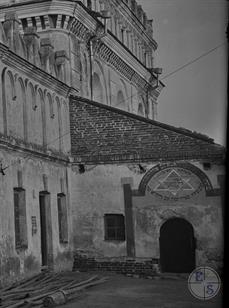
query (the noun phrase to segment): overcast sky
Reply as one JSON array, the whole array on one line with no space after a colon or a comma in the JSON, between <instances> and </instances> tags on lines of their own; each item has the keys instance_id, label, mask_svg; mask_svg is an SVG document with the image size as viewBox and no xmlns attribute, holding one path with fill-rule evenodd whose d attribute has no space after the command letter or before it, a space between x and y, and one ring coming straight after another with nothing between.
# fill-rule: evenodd
<instances>
[{"instance_id":1,"label":"overcast sky","mask_svg":"<svg viewBox=\"0 0 229 308\"><path fill-rule=\"evenodd\" d=\"M226 108L227 62L227 48L226 44L220 47L199 60L167 78L163 79L168 74L226 41L227 9L227 0L138 0L139 3L147 13L148 18L152 18L154 27L154 37L158 44L158 48L155 57L155 66L163 67L163 73L161 77L166 86L160 96L158 104L158 120L179 127L183 127L203 133L215 139L215 142L223 144L225 139Z\"/></svg>"}]
</instances>

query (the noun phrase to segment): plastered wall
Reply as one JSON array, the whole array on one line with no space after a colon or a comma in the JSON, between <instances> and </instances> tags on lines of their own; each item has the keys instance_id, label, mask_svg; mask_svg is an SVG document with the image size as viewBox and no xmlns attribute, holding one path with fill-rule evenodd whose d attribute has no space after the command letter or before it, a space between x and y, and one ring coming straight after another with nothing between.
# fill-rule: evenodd
<instances>
[{"instance_id":1,"label":"plastered wall","mask_svg":"<svg viewBox=\"0 0 229 308\"><path fill-rule=\"evenodd\" d=\"M39 272L41 267L41 244L40 221L39 192L46 191L50 192L51 227L52 239L52 256L53 262L52 266L59 270L65 268L71 268L72 262L69 244L70 243L71 223L70 217L68 218L69 238L69 242L64 244L60 244L59 237L58 212L57 203L57 194L62 192L66 194L67 198L67 210L70 214L69 195L70 185L68 168L55 163L30 156L16 153L12 151L1 150L0 158L4 165L9 167L5 171L5 175L0 174L0 210L1 214L0 219L0 275L2 284L17 279L21 276L30 275L35 272ZM13 189L20 185L25 190L26 200L26 218L28 247L17 249L15 247L15 232L14 209L14 196ZM18 184L18 172L21 171L21 178ZM36 223L36 227L32 226L32 216Z\"/></svg>"},{"instance_id":2,"label":"plastered wall","mask_svg":"<svg viewBox=\"0 0 229 308\"><path fill-rule=\"evenodd\" d=\"M220 195L211 196L207 196L204 187L197 193L186 200L166 201L156 197L151 194L141 195L138 189L144 175L140 173L138 165L130 165L87 166L85 173L79 175L77 166L73 167L72 180L72 207L73 229L73 241L74 249L81 249L90 250L95 254L109 256L126 256L126 241L122 242L116 241L104 241L104 214L124 214L125 203L124 205L123 183L130 183L133 193L132 200L134 224L135 247L136 257L150 257L160 259L160 254L159 243L160 229L164 222L171 218L178 217L183 218L191 224L194 230L194 236L196 240L196 265L208 265L217 268L222 265L223 239L222 210L222 201ZM213 164L210 170L204 170L202 164L197 162L192 164L205 173L215 190L220 189L219 184L216 176L224 173L223 167ZM156 165L149 164L143 167L148 171Z\"/></svg>"}]
</instances>

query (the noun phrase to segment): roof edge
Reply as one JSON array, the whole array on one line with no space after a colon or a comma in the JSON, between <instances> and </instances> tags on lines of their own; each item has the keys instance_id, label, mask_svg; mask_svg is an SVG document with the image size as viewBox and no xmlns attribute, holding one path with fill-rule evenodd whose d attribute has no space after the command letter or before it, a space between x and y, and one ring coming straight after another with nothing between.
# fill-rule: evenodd
<instances>
[{"instance_id":1,"label":"roof edge","mask_svg":"<svg viewBox=\"0 0 229 308\"><path fill-rule=\"evenodd\" d=\"M190 130L184 128L180 128L167 124L154 120L148 119L144 117L126 111L97 102L89 100L89 99L74 95L70 95L69 98L73 100L75 100L101 108L108 110L115 113L121 114L139 121L143 122L160 127L167 130L173 131L180 134L197 139L204 141L210 144L213 144L220 147L221 147L225 149L224 145L216 144L213 139L200 133L189 131Z\"/></svg>"}]
</instances>

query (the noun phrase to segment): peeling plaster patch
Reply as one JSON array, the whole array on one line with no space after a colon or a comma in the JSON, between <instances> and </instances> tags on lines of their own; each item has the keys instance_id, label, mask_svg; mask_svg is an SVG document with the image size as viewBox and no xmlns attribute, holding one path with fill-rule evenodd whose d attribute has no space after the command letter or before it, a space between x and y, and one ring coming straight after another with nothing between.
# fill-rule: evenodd
<instances>
[{"instance_id":1,"label":"peeling plaster patch","mask_svg":"<svg viewBox=\"0 0 229 308\"><path fill-rule=\"evenodd\" d=\"M20 273L20 258L16 256L13 255L12 248L12 241L9 237L8 239L7 237L6 242L0 242L0 286L3 286L15 280Z\"/></svg>"},{"instance_id":2,"label":"peeling plaster patch","mask_svg":"<svg viewBox=\"0 0 229 308\"><path fill-rule=\"evenodd\" d=\"M155 232L157 223L154 211L137 211L136 214L136 219L137 227L138 227L144 232L147 234L151 234Z\"/></svg>"},{"instance_id":3,"label":"peeling plaster patch","mask_svg":"<svg viewBox=\"0 0 229 308\"><path fill-rule=\"evenodd\" d=\"M177 212L177 211L171 209L167 209L162 212L158 213L158 215L162 220L166 220L170 218L176 217L180 217L182 216L178 213Z\"/></svg>"},{"instance_id":4,"label":"peeling plaster patch","mask_svg":"<svg viewBox=\"0 0 229 308\"><path fill-rule=\"evenodd\" d=\"M206 251L206 250L210 245L211 247L212 239L213 238L207 237L200 237L202 238L198 240L197 243L197 247L199 250Z\"/></svg>"},{"instance_id":5,"label":"peeling plaster patch","mask_svg":"<svg viewBox=\"0 0 229 308\"><path fill-rule=\"evenodd\" d=\"M58 252L58 253L54 260L54 265L56 269L56 270L61 271L66 270L70 270L72 269L73 261L73 255L71 251L69 250L67 250L63 252Z\"/></svg>"},{"instance_id":6,"label":"peeling plaster patch","mask_svg":"<svg viewBox=\"0 0 229 308\"><path fill-rule=\"evenodd\" d=\"M24 268L25 272L36 271L38 271L40 269L40 265L38 261L37 260L34 255L31 254L29 255L25 258L24 264Z\"/></svg>"},{"instance_id":7,"label":"peeling plaster patch","mask_svg":"<svg viewBox=\"0 0 229 308\"><path fill-rule=\"evenodd\" d=\"M15 255L13 243L14 243L14 239L12 237L8 236L3 236L0 242L0 286L2 285L3 286L14 281L20 274L21 263L20 258L16 255Z\"/></svg>"},{"instance_id":8,"label":"peeling plaster patch","mask_svg":"<svg viewBox=\"0 0 229 308\"><path fill-rule=\"evenodd\" d=\"M206 252L206 256L207 254L208 259L218 262L221 262L222 260L222 251L218 249L214 248L210 248L212 249L208 249Z\"/></svg>"},{"instance_id":9,"label":"peeling plaster patch","mask_svg":"<svg viewBox=\"0 0 229 308\"><path fill-rule=\"evenodd\" d=\"M200 226L203 222L204 214L204 210L200 210L196 207L188 207L186 211L186 215L184 216L188 217L189 221L195 226Z\"/></svg>"},{"instance_id":10,"label":"peeling plaster patch","mask_svg":"<svg viewBox=\"0 0 229 308\"><path fill-rule=\"evenodd\" d=\"M219 274L222 274L223 272L223 257L222 259L223 253L221 249L211 248L213 249L209 248L206 250L199 250L197 251L199 262L198 266L202 265L207 266L209 266L216 270Z\"/></svg>"},{"instance_id":11,"label":"peeling plaster patch","mask_svg":"<svg viewBox=\"0 0 229 308\"><path fill-rule=\"evenodd\" d=\"M206 215L210 215L210 221L213 223L217 223L217 222L219 218L219 212L217 207L209 207L205 209L205 211Z\"/></svg>"},{"instance_id":12,"label":"peeling plaster patch","mask_svg":"<svg viewBox=\"0 0 229 308\"><path fill-rule=\"evenodd\" d=\"M1 270L1 275L12 275L14 276L20 273L20 259L16 257L7 257L9 258L4 258L2 259L0 264Z\"/></svg>"}]
</instances>

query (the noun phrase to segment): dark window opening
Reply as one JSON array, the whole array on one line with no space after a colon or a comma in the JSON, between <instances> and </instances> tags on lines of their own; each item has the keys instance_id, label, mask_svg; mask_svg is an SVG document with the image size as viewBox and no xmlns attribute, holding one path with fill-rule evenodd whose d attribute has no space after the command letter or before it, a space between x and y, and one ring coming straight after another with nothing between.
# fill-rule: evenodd
<instances>
[{"instance_id":1,"label":"dark window opening","mask_svg":"<svg viewBox=\"0 0 229 308\"><path fill-rule=\"evenodd\" d=\"M125 239L125 225L124 216L121 214L105 214L104 218L105 226L105 240L115 240L124 241Z\"/></svg>"},{"instance_id":2,"label":"dark window opening","mask_svg":"<svg viewBox=\"0 0 229 308\"><path fill-rule=\"evenodd\" d=\"M124 29L121 29L121 42L124 43Z\"/></svg>"},{"instance_id":3,"label":"dark window opening","mask_svg":"<svg viewBox=\"0 0 229 308\"><path fill-rule=\"evenodd\" d=\"M16 249L24 249L28 248L27 226L26 215L26 207L25 190L21 188L14 188L14 212L15 232L15 243Z\"/></svg>"},{"instance_id":4,"label":"dark window opening","mask_svg":"<svg viewBox=\"0 0 229 308\"><path fill-rule=\"evenodd\" d=\"M66 196L65 194L61 193L57 195L58 214L59 232L59 239L60 243L68 243L68 230L67 215Z\"/></svg>"}]
</instances>

